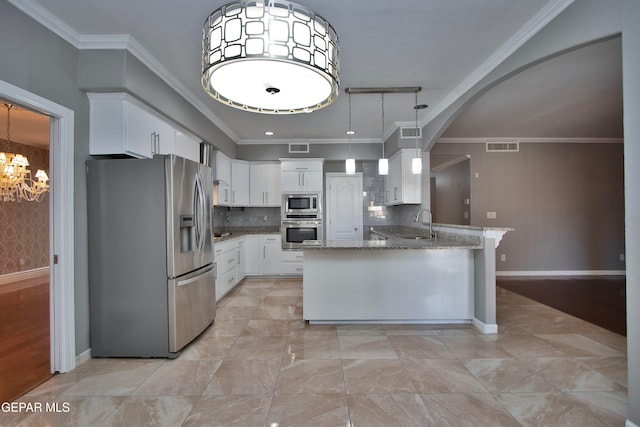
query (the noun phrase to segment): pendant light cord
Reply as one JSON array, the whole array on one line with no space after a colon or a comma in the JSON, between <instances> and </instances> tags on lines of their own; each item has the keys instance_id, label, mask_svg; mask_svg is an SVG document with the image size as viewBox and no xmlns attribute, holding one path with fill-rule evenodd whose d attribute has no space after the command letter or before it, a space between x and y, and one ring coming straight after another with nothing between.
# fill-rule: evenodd
<instances>
[{"instance_id":1,"label":"pendant light cord","mask_svg":"<svg viewBox=\"0 0 640 427\"><path fill-rule=\"evenodd\" d=\"M384 93L382 93L381 96L381 111L382 109L381 118L381 125L382 133L381 137L382 147L382 157L384 160L385 156L385 142L384 138L385 132L385 125L384 104Z\"/></svg>"},{"instance_id":2,"label":"pendant light cord","mask_svg":"<svg viewBox=\"0 0 640 427\"><path fill-rule=\"evenodd\" d=\"M416 157L421 157L419 152L418 143L419 138L418 137L418 95L416 91L415 93L415 102L414 106L415 114L415 125L416 131L415 129L416 139Z\"/></svg>"},{"instance_id":3,"label":"pendant light cord","mask_svg":"<svg viewBox=\"0 0 640 427\"><path fill-rule=\"evenodd\" d=\"M351 143L353 131L352 128L352 109L351 98L351 94L350 92L348 97L349 107L349 125L348 129L349 139L349 153L348 158L351 158Z\"/></svg>"}]
</instances>

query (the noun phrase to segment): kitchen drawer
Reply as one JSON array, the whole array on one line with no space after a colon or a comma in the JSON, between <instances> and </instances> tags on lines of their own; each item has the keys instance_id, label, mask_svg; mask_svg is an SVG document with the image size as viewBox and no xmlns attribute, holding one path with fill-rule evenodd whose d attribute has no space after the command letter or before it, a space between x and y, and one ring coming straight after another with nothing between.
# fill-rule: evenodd
<instances>
[{"instance_id":1,"label":"kitchen drawer","mask_svg":"<svg viewBox=\"0 0 640 427\"><path fill-rule=\"evenodd\" d=\"M231 269L236 267L238 263L238 252L235 248L222 254L222 263L217 268L222 268L222 272L225 273Z\"/></svg>"},{"instance_id":2,"label":"kitchen drawer","mask_svg":"<svg viewBox=\"0 0 640 427\"><path fill-rule=\"evenodd\" d=\"M303 251L297 251L283 250L282 255L282 260L285 262L302 262L303 260Z\"/></svg>"},{"instance_id":3,"label":"kitchen drawer","mask_svg":"<svg viewBox=\"0 0 640 427\"><path fill-rule=\"evenodd\" d=\"M287 274L302 275L303 273L303 262L295 262L289 261L287 262L283 262L282 265L282 274Z\"/></svg>"},{"instance_id":4,"label":"kitchen drawer","mask_svg":"<svg viewBox=\"0 0 640 427\"><path fill-rule=\"evenodd\" d=\"M221 288L224 296L236 285L237 281L237 271L235 267L230 270L226 272L222 275L222 279Z\"/></svg>"}]
</instances>

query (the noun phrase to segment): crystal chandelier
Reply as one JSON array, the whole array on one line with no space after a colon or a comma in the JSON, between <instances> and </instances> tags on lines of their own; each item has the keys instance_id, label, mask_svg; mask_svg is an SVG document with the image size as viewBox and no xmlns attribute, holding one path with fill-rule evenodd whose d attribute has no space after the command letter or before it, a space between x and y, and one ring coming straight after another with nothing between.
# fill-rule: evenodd
<instances>
[{"instance_id":1,"label":"crystal chandelier","mask_svg":"<svg viewBox=\"0 0 640 427\"><path fill-rule=\"evenodd\" d=\"M11 116L10 115L13 105L9 104L5 104L7 111L7 125L6 152L0 152L0 200L5 201L40 201L43 195L50 187L47 183L49 179L45 171L40 169L35 174L35 180L31 177L31 173L27 157L21 154L11 152L10 128L11 122Z\"/></svg>"},{"instance_id":2,"label":"crystal chandelier","mask_svg":"<svg viewBox=\"0 0 640 427\"><path fill-rule=\"evenodd\" d=\"M315 111L331 104L338 97L339 75L339 59L338 36L328 21L309 9L285 0L241 0L223 6L211 13L204 23L202 47L202 69L201 84L205 91L216 100L235 108L258 113L291 114Z\"/></svg>"}]
</instances>

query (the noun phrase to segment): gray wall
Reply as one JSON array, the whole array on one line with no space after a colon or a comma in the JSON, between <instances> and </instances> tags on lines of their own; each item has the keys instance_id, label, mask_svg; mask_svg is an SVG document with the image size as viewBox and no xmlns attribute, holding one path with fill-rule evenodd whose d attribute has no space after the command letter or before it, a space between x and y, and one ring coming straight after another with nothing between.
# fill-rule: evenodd
<instances>
[{"instance_id":1,"label":"gray wall","mask_svg":"<svg viewBox=\"0 0 640 427\"><path fill-rule=\"evenodd\" d=\"M84 164L88 156L88 139L89 133L88 110L88 100L85 94L77 88L76 82L78 58L78 53L76 49L25 15L7 2L3 0L0 4L0 27L3 35L0 39L0 79L66 107L74 111L74 135L75 139L74 152L74 166L76 171L84 171ZM89 327L87 251L86 178L84 173L76 173L74 180L74 204L75 234L74 239L75 251L74 256L76 339L76 349L79 353L89 348Z\"/></svg>"},{"instance_id":2,"label":"gray wall","mask_svg":"<svg viewBox=\"0 0 640 427\"><path fill-rule=\"evenodd\" d=\"M309 153L297 154L292 154L288 152L288 144L238 144L236 152L236 158L251 161L257 161L276 160L279 158L322 158L328 161L334 160L337 161L346 159L349 154L348 144L340 143L336 144L330 143L324 143L310 144ZM381 145L374 143L351 143L351 156L359 162L363 160L370 160L377 159L381 153Z\"/></svg>"},{"instance_id":3,"label":"gray wall","mask_svg":"<svg viewBox=\"0 0 640 427\"><path fill-rule=\"evenodd\" d=\"M471 190L471 224L478 226L503 226L516 228L505 236L498 249L497 269L501 271L624 270L626 264L618 259L625 251L624 241L623 144L557 143L521 143L518 153L486 153L484 144L436 143L430 154L470 154ZM496 212L497 219L486 219L489 211ZM499 261L502 254L506 255L506 261Z\"/></svg>"},{"instance_id":4,"label":"gray wall","mask_svg":"<svg viewBox=\"0 0 640 427\"><path fill-rule=\"evenodd\" d=\"M0 1L0 28L2 32L0 39L0 79L74 111L74 167L76 172L74 179L74 246L74 290L76 350L79 355L90 347L88 291L87 205L85 163L88 158L89 118L88 99L78 80L82 74L82 87L89 87L118 90L127 90L152 105L162 105L160 111L204 139L233 152L235 148L227 138L182 98L131 55L125 52L103 51L98 54L92 51L84 51L81 56L77 49L5 1ZM107 67L102 80L91 83L91 78L87 77L85 68L92 54L99 56L106 55L101 63Z\"/></svg>"}]
</instances>

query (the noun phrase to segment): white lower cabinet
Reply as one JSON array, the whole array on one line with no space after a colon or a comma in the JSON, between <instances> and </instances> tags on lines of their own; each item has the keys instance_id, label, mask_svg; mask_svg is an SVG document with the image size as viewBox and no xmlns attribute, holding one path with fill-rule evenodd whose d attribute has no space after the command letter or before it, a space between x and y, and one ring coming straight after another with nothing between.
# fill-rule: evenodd
<instances>
[{"instance_id":1,"label":"white lower cabinet","mask_svg":"<svg viewBox=\"0 0 640 427\"><path fill-rule=\"evenodd\" d=\"M266 275L277 275L281 274L282 254L281 235L262 235L261 240L262 257L260 262L261 266L261 274Z\"/></svg>"},{"instance_id":2,"label":"white lower cabinet","mask_svg":"<svg viewBox=\"0 0 640 427\"><path fill-rule=\"evenodd\" d=\"M221 242L215 243L216 283L216 301L218 301L223 297L241 281L245 276L245 255L244 251L245 241L245 236L240 237Z\"/></svg>"},{"instance_id":3,"label":"white lower cabinet","mask_svg":"<svg viewBox=\"0 0 640 427\"><path fill-rule=\"evenodd\" d=\"M284 250L282 253L282 274L289 275L303 275L303 252L295 250Z\"/></svg>"}]
</instances>

